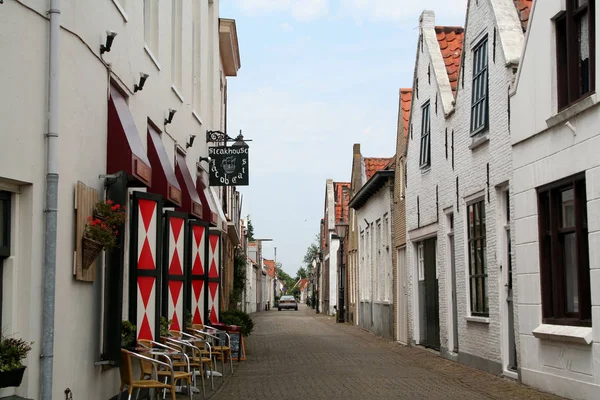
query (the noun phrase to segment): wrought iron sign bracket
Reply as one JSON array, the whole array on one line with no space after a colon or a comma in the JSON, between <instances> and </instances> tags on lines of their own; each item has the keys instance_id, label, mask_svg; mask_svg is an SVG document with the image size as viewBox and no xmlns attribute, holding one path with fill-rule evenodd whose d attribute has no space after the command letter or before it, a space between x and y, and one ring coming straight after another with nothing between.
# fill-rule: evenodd
<instances>
[{"instance_id":1,"label":"wrought iron sign bracket","mask_svg":"<svg viewBox=\"0 0 600 400\"><path fill-rule=\"evenodd\" d=\"M225 142L234 140L233 138L229 137L226 133L216 130L215 131L211 130L206 132L206 139L207 143Z\"/></svg>"}]
</instances>

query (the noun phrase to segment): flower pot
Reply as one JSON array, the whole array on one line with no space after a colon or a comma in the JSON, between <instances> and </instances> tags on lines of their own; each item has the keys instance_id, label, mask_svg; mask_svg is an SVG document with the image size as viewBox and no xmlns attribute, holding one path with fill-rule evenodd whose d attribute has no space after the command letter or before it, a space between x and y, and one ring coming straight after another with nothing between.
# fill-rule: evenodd
<instances>
[{"instance_id":1,"label":"flower pot","mask_svg":"<svg viewBox=\"0 0 600 400\"><path fill-rule=\"evenodd\" d=\"M102 251L104 247L101 243L93 240L83 236L82 241L82 266L84 270L90 267Z\"/></svg>"},{"instance_id":2,"label":"flower pot","mask_svg":"<svg viewBox=\"0 0 600 400\"><path fill-rule=\"evenodd\" d=\"M21 384L26 366L21 368L9 371L0 372L0 388L13 387L17 387Z\"/></svg>"}]
</instances>

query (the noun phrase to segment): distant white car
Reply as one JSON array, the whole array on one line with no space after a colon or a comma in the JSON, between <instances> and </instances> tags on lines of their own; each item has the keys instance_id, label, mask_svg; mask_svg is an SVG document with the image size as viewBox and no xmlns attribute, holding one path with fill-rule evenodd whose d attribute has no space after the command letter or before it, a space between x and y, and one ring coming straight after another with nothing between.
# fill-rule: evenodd
<instances>
[{"instance_id":1,"label":"distant white car","mask_svg":"<svg viewBox=\"0 0 600 400\"><path fill-rule=\"evenodd\" d=\"M278 307L278 311L280 311L283 309L293 309L297 311L298 309L298 304L294 296L282 296L279 301Z\"/></svg>"}]
</instances>

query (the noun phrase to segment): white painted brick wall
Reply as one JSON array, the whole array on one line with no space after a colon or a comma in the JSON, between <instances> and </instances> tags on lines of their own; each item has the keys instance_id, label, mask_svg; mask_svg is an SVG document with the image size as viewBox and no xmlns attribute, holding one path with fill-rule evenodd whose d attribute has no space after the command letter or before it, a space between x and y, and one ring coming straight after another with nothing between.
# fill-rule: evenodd
<instances>
[{"instance_id":1,"label":"white painted brick wall","mask_svg":"<svg viewBox=\"0 0 600 400\"><path fill-rule=\"evenodd\" d=\"M497 205L498 195L495 186L509 182L512 169L510 139L508 123L508 89L513 80L512 67L506 67L505 54L514 54L521 51L512 47L523 45L521 40L501 40L500 31L497 32L494 62L494 28L502 25L504 30L517 20L513 1L503 0L493 0L493 9L490 1L471 2L465 36L463 53L464 67L464 87L460 77L454 113L446 120L438 103L438 115L435 114L435 95L437 88L433 79L431 86L427 82L427 69L430 61L426 45L423 53L419 50L416 72L419 82L419 99L415 99L412 113L413 139L409 141L408 159L407 216L407 231L417 229L417 216L416 197L420 199L420 227L436 221L435 196L435 185L439 185L439 213L437 254L439 273L440 313L440 337L442 347L448 348L449 309L450 301L449 274L446 270L447 259L446 218L442 211L451 206L454 213L455 255L458 319L459 351L497 362L501 362L501 334L500 303L505 301L503 284L499 284L499 269L497 260L496 222L502 214ZM467 322L465 317L470 314L468 276L468 264L465 199L480 191L485 197L487 236L488 291L490 319L489 325ZM472 56L471 49L487 34L488 36L489 106L489 142L471 150L470 122L471 108ZM428 173L422 173L418 166L419 161L421 105L431 97L432 167ZM414 258L415 246L409 239L407 249L407 263L409 271L409 284L413 284L413 277L416 265ZM452 171L451 133L454 129L454 147L455 167ZM409 307L411 315L410 333L413 340L413 301L411 297ZM490 163L489 201L487 195L486 163ZM459 208L457 213L455 181L459 176ZM448 161L445 156L445 131L448 127ZM503 49L503 43L512 48ZM496 16L503 19L497 23Z\"/></svg>"},{"instance_id":2,"label":"white painted brick wall","mask_svg":"<svg viewBox=\"0 0 600 400\"><path fill-rule=\"evenodd\" d=\"M531 29L528 33L528 45L520 69L516 92L511 99L511 109L515 110L511 122L514 164L513 179L515 189L513 199L516 233L516 252L518 304L520 320L521 360L521 374L523 382L566 397L575 397L583 399L600 399L600 338L600 272L600 207L598 207L600 195L600 135L598 128L600 121L600 112L597 106L580 113L554 126L548 127L547 120L557 115L555 82L556 74L553 50L548 46L554 34L554 27L551 18L562 9L559 1L536 1ZM539 242L536 226L538 221L536 188L585 171L587 202L590 273L592 296L592 313L593 343L588 346L578 346L559 341L549 342L532 337L532 331L542 323L541 308ZM563 125L568 121L576 129L576 135ZM598 39L596 39L596 54L598 54Z\"/></svg>"}]
</instances>

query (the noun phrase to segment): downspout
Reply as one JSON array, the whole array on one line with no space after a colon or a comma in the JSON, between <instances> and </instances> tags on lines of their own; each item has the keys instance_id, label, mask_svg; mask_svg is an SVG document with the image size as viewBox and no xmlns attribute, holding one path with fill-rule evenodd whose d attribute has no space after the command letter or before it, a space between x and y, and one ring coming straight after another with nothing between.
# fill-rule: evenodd
<instances>
[{"instance_id":1,"label":"downspout","mask_svg":"<svg viewBox=\"0 0 600 400\"><path fill-rule=\"evenodd\" d=\"M60 4L60 0L50 0L49 21L49 71L48 114L48 132L45 136L47 140L46 193L44 244L42 330L40 385L40 400L52 400L54 335L56 251L57 231L58 182L59 178L58 169L58 120L59 98L59 66Z\"/></svg>"}]
</instances>

